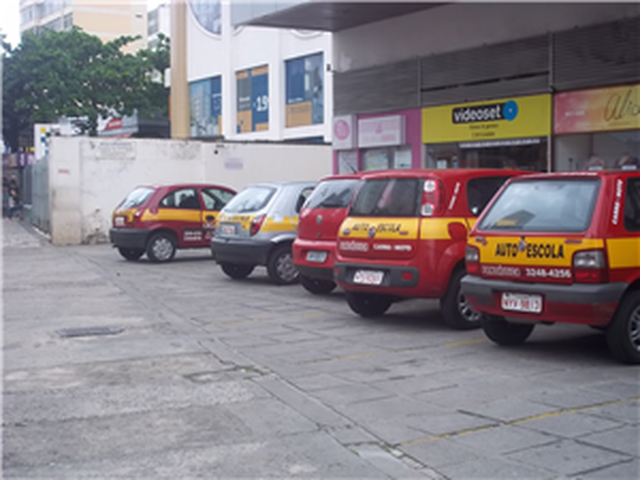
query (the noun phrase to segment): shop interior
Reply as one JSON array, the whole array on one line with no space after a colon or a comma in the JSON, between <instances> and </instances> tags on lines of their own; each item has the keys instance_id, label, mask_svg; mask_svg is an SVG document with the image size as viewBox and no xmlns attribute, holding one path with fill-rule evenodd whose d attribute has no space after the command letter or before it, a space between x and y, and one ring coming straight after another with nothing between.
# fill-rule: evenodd
<instances>
[{"instance_id":1,"label":"shop interior","mask_svg":"<svg viewBox=\"0 0 640 480\"><path fill-rule=\"evenodd\" d=\"M593 133L557 136L555 140L555 161L554 170L559 171L569 171L606 169L615 168L630 168L635 167L640 169L640 130Z\"/></svg>"}]
</instances>

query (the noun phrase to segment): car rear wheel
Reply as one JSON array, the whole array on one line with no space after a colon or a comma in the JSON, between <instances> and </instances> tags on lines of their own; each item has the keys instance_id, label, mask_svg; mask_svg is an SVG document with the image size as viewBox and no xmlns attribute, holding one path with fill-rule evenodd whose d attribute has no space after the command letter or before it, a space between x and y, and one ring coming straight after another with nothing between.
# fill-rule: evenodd
<instances>
[{"instance_id":1,"label":"car rear wheel","mask_svg":"<svg viewBox=\"0 0 640 480\"><path fill-rule=\"evenodd\" d=\"M334 281L313 278L301 275L300 278L300 282L304 288L308 291L313 294L322 295L326 295L332 292L336 287L336 285Z\"/></svg>"},{"instance_id":2,"label":"car rear wheel","mask_svg":"<svg viewBox=\"0 0 640 480\"><path fill-rule=\"evenodd\" d=\"M631 364L640 364L640 291L634 291L627 294L623 299L611 323L606 330L607 343L612 354L616 359L624 363Z\"/></svg>"},{"instance_id":3,"label":"car rear wheel","mask_svg":"<svg viewBox=\"0 0 640 480\"><path fill-rule=\"evenodd\" d=\"M118 251L122 257L129 261L135 261L139 260L144 253L144 249L134 249L128 248L118 247Z\"/></svg>"},{"instance_id":4,"label":"car rear wheel","mask_svg":"<svg viewBox=\"0 0 640 480\"><path fill-rule=\"evenodd\" d=\"M356 313L363 317L373 317L382 316L390 307L393 302L391 298L383 295L368 294L362 293L347 292L346 295L347 302L350 308Z\"/></svg>"},{"instance_id":5,"label":"car rear wheel","mask_svg":"<svg viewBox=\"0 0 640 480\"><path fill-rule=\"evenodd\" d=\"M296 283L298 281L299 273L294 264L290 245L282 245L275 248L269 257L267 264L267 269L268 275L272 282L278 285L287 285Z\"/></svg>"},{"instance_id":6,"label":"car rear wheel","mask_svg":"<svg viewBox=\"0 0 640 480\"><path fill-rule=\"evenodd\" d=\"M172 235L162 232L160 232L152 235L148 242L146 252L148 257L151 262L156 263L168 262L168 261L172 260L176 252L176 242Z\"/></svg>"},{"instance_id":7,"label":"car rear wheel","mask_svg":"<svg viewBox=\"0 0 640 480\"><path fill-rule=\"evenodd\" d=\"M461 284L461 280L466 274L465 269L458 269L452 274L447 292L441 301L441 312L446 323L454 329L463 330L475 329L480 327L480 314L471 307L462 291Z\"/></svg>"},{"instance_id":8,"label":"car rear wheel","mask_svg":"<svg viewBox=\"0 0 640 480\"><path fill-rule=\"evenodd\" d=\"M233 279L239 280L244 279L250 275L253 271L255 267L254 265L247 265L228 263L221 263L220 266L223 272L228 276Z\"/></svg>"},{"instance_id":9,"label":"car rear wheel","mask_svg":"<svg viewBox=\"0 0 640 480\"><path fill-rule=\"evenodd\" d=\"M494 342L500 345L508 346L521 344L525 342L532 332L534 328L534 324L519 324L508 322L502 317L496 317L482 314L480 322L486 336Z\"/></svg>"}]
</instances>

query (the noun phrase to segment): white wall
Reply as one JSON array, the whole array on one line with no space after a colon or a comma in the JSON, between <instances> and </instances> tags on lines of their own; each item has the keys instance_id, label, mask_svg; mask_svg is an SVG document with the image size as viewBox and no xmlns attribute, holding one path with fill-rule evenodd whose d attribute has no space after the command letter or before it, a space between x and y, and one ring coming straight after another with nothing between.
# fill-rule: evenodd
<instances>
[{"instance_id":1,"label":"white wall","mask_svg":"<svg viewBox=\"0 0 640 480\"><path fill-rule=\"evenodd\" d=\"M222 0L222 34L218 36L206 31L196 20L191 9L187 8L187 72L189 82L214 76L222 75L222 133L225 138L236 140L268 140L275 141L309 137L323 136L326 142L331 143L331 122L333 94L333 81L331 72L324 71L324 91L325 119L324 124L293 128L285 128L285 60L314 53L324 52L324 64L331 64L332 54L331 34L318 32L308 34L296 31L257 27L241 27L235 30L231 24L231 9L229 0ZM269 130L262 132L256 132L236 134L236 84L235 71L265 65L269 65Z\"/></svg>"},{"instance_id":2,"label":"white wall","mask_svg":"<svg viewBox=\"0 0 640 480\"><path fill-rule=\"evenodd\" d=\"M333 35L334 68L341 72L390 63L415 57L454 51L540 35L550 31L558 31L636 16L640 13L637 3L616 4L574 3L557 4L551 3L508 3L498 2L493 4L462 3L447 5L338 32Z\"/></svg>"},{"instance_id":3,"label":"white wall","mask_svg":"<svg viewBox=\"0 0 640 480\"><path fill-rule=\"evenodd\" d=\"M262 181L315 180L332 173L332 153L329 145L303 145L208 143L194 141L134 139L116 140L81 137L52 137L49 161L51 238L54 244L67 245L108 241L111 214L116 205L135 187L142 184L168 184L184 182L213 182L240 190L249 184Z\"/></svg>"}]
</instances>

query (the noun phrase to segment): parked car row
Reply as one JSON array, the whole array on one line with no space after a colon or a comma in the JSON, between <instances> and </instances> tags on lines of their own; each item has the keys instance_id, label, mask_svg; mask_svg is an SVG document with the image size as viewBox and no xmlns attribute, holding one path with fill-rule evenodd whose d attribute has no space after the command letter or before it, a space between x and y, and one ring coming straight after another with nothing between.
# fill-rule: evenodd
<instances>
[{"instance_id":1,"label":"parked car row","mask_svg":"<svg viewBox=\"0 0 640 480\"><path fill-rule=\"evenodd\" d=\"M473 169L415 170L391 170L327 177L318 182L263 183L249 186L236 195L231 189L213 185L200 186L140 187L130 194L114 212L111 240L127 260L138 260L145 252L152 262L169 261L177 248L208 247L226 276L238 280L248 277L258 265L266 267L270 279L281 286L298 282L312 294L328 294L338 286L344 290L348 306L362 317L382 316L394 302L410 298L438 298L443 318L452 328L463 330L482 327L488 338L503 346L524 342L537 324L570 323L588 325L606 332L608 344L614 356L625 363L640 363L640 170L538 174L514 170ZM198 203L186 208L179 194L190 189Z\"/></svg>"}]
</instances>

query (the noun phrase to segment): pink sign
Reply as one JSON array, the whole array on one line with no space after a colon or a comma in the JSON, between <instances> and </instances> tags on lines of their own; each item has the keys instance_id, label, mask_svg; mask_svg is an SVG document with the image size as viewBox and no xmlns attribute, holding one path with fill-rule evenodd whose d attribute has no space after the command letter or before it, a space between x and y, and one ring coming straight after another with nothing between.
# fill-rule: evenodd
<instances>
[{"instance_id":1,"label":"pink sign","mask_svg":"<svg viewBox=\"0 0 640 480\"><path fill-rule=\"evenodd\" d=\"M353 115L348 115L346 116L339 116L334 118L333 125L333 148L337 150L341 150L354 149L356 146L356 133L354 128L355 120Z\"/></svg>"},{"instance_id":2,"label":"pink sign","mask_svg":"<svg viewBox=\"0 0 640 480\"><path fill-rule=\"evenodd\" d=\"M358 130L359 134L358 145L360 148L364 148L380 146L386 146L401 145L405 143L405 117L402 115L395 115L381 117L362 119L358 120Z\"/></svg>"}]
</instances>

